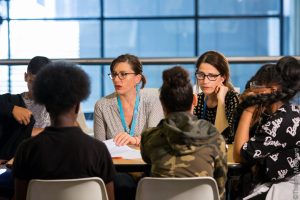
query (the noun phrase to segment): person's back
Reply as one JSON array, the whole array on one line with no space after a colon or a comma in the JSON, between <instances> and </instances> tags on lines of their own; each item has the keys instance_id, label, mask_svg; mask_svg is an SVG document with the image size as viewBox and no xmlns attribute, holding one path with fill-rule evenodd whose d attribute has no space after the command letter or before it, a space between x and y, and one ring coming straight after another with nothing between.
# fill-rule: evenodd
<instances>
[{"instance_id":1,"label":"person's back","mask_svg":"<svg viewBox=\"0 0 300 200\"><path fill-rule=\"evenodd\" d=\"M28 182L32 179L66 179L90 177L100 177L105 182L109 198L114 200L113 189L113 184L112 180L115 175L115 170L109 153L104 143L88 136L76 124L76 120L79 109L80 102L88 97L90 90L90 84L89 79L86 73L74 64L63 62L54 62L45 69L40 72L36 78L33 88L34 92L34 99L45 106L51 117L51 125L38 135L23 142L17 150L13 166L13 171L15 179L15 185L16 199L25 199L27 186Z\"/></svg>"},{"instance_id":2,"label":"person's back","mask_svg":"<svg viewBox=\"0 0 300 200\"><path fill-rule=\"evenodd\" d=\"M57 179L80 178L96 176L102 178L106 183L112 180L112 173L110 172L110 167L112 167L110 155L105 145L101 142L87 135L78 127L47 127L42 133L22 143L15 158L14 167L14 176L20 179L30 180L35 178L44 179Z\"/></svg>"},{"instance_id":3,"label":"person's back","mask_svg":"<svg viewBox=\"0 0 300 200\"><path fill-rule=\"evenodd\" d=\"M210 176L216 178L224 177L224 174L226 166L225 151L221 151L221 146L225 146L225 141L212 124L204 120L199 120L191 114L184 112L175 112L171 114L155 128L150 129L143 133L142 147L143 159L154 166L151 172L151 175L157 177L182 177L205 176ZM218 170L213 166L222 166L217 177L215 173Z\"/></svg>"},{"instance_id":4,"label":"person's back","mask_svg":"<svg viewBox=\"0 0 300 200\"><path fill-rule=\"evenodd\" d=\"M157 127L149 129L142 133L141 152L143 158L145 162L152 165L151 170L151 176L160 177L185 177L208 176L214 177L217 181L221 198L225 199L225 186L227 174L227 167L225 147L225 141L214 126L210 122L203 120L199 120L192 113L193 108L197 101L196 96L193 95L192 86L189 79L188 74L182 67L175 67L174 68L164 71L163 76L164 82L161 88L160 99L166 114L165 120L162 120Z\"/></svg>"}]
</instances>

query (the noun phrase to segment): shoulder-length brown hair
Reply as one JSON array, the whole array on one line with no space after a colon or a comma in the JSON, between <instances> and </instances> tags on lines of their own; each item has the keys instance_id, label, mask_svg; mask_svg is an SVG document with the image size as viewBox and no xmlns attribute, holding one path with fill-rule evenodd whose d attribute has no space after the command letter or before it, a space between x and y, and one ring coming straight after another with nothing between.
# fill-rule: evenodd
<instances>
[{"instance_id":1,"label":"shoulder-length brown hair","mask_svg":"<svg viewBox=\"0 0 300 200\"><path fill-rule=\"evenodd\" d=\"M111 73L112 73L116 65L123 62L128 63L131 67L133 71L134 71L136 75L140 74L142 78L141 81L142 81L142 85L141 88L145 88L144 87L146 83L146 79L144 75L142 74L143 72L143 67L141 62L137 56L130 54L124 54L119 56L113 60L110 66L110 69Z\"/></svg>"}]
</instances>

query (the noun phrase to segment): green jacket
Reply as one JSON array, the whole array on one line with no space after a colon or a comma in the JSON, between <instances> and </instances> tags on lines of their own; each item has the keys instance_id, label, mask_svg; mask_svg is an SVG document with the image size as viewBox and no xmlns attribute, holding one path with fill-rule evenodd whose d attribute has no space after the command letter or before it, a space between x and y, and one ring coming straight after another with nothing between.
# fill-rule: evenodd
<instances>
[{"instance_id":1,"label":"green jacket","mask_svg":"<svg viewBox=\"0 0 300 200\"><path fill-rule=\"evenodd\" d=\"M224 138L210 122L204 120L200 120L195 116L187 112L175 112L170 114L163 120L159 123L157 127L149 129L142 133L141 148L142 157L145 162L151 165L151 175L155 177L185 177L208 176L214 177L217 182L221 199L225 199L225 186L227 178L227 162L225 142Z\"/></svg>"}]
</instances>

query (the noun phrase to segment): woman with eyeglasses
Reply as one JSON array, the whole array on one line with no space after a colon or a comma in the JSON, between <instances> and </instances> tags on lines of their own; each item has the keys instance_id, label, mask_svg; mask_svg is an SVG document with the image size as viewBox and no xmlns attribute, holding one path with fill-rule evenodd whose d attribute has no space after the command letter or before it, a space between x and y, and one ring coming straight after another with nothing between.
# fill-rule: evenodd
<instances>
[{"instance_id":1,"label":"woman with eyeglasses","mask_svg":"<svg viewBox=\"0 0 300 200\"><path fill-rule=\"evenodd\" d=\"M194 110L194 114L200 119L204 119L211 122L218 130L224 137L227 143L232 143L234 136L233 125L234 113L236 108L238 104L238 96L230 82L229 64L225 56L220 53L213 51L207 51L198 58L196 65L196 73L195 73L197 84L201 88L202 92L198 93L198 101L197 105Z\"/></svg>"},{"instance_id":2,"label":"woman with eyeglasses","mask_svg":"<svg viewBox=\"0 0 300 200\"><path fill-rule=\"evenodd\" d=\"M114 59L110 66L110 72L109 77L111 78L115 88L115 92L97 101L95 105L94 114L94 133L96 138L102 141L109 139L114 139L115 144L120 146L129 144L134 145L139 145L141 137L141 132L148 127L155 127L164 116L163 113L162 107L159 100L159 94L158 90L152 89L143 89L146 83L146 77L142 74L143 70L142 65L138 57L128 54L124 54Z\"/></svg>"}]
</instances>

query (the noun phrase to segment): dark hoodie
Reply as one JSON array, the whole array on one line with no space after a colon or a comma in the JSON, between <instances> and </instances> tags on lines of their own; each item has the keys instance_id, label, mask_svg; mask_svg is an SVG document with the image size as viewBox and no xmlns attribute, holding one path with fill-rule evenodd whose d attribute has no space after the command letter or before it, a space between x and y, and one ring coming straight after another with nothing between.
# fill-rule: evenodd
<instances>
[{"instance_id":1,"label":"dark hoodie","mask_svg":"<svg viewBox=\"0 0 300 200\"><path fill-rule=\"evenodd\" d=\"M166 118L159 123L157 127L149 129L142 133L141 148L141 153L144 161L147 163L152 165L151 170L151 175L155 177L186 177L209 176L213 177L217 182L221 199L225 199L225 185L227 177L227 166L225 142L224 138L210 122L203 120L198 120L197 117L187 112L175 112L169 114Z\"/></svg>"}]
</instances>

